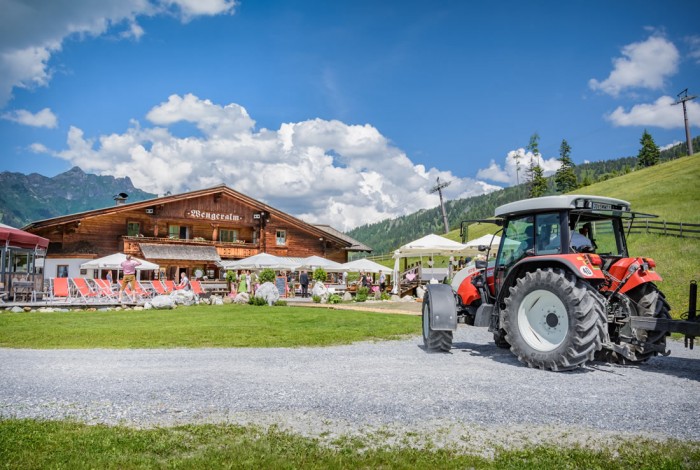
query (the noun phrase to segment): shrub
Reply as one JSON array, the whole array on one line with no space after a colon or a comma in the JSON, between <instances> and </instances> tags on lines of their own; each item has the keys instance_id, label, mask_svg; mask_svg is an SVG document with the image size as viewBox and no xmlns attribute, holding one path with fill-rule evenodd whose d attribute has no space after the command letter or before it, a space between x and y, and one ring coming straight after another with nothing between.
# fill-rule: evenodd
<instances>
[{"instance_id":1,"label":"shrub","mask_svg":"<svg viewBox=\"0 0 700 470\"><path fill-rule=\"evenodd\" d=\"M317 295L313 295L312 297L312 301L315 303L320 303L321 301L321 297Z\"/></svg>"},{"instance_id":2,"label":"shrub","mask_svg":"<svg viewBox=\"0 0 700 470\"><path fill-rule=\"evenodd\" d=\"M277 306L286 306L288 305L287 301L283 300L278 300L272 305Z\"/></svg>"},{"instance_id":3,"label":"shrub","mask_svg":"<svg viewBox=\"0 0 700 470\"><path fill-rule=\"evenodd\" d=\"M248 303L251 305L258 306L266 306L267 302L264 298L260 297L251 296Z\"/></svg>"},{"instance_id":4,"label":"shrub","mask_svg":"<svg viewBox=\"0 0 700 470\"><path fill-rule=\"evenodd\" d=\"M360 287L359 287L356 294L355 299L356 302L363 302L367 300L369 292L369 288L364 286Z\"/></svg>"},{"instance_id":5,"label":"shrub","mask_svg":"<svg viewBox=\"0 0 700 470\"><path fill-rule=\"evenodd\" d=\"M313 273L313 279L320 282L324 283L326 281L327 275L326 271L322 268L317 268Z\"/></svg>"},{"instance_id":6,"label":"shrub","mask_svg":"<svg viewBox=\"0 0 700 470\"><path fill-rule=\"evenodd\" d=\"M230 270L228 271L227 271L225 276L228 283L233 283L237 281L237 276L235 271Z\"/></svg>"},{"instance_id":7,"label":"shrub","mask_svg":"<svg viewBox=\"0 0 700 470\"><path fill-rule=\"evenodd\" d=\"M391 299L391 295L390 294L386 292L382 292L381 295L380 299L383 300L389 300Z\"/></svg>"},{"instance_id":8,"label":"shrub","mask_svg":"<svg viewBox=\"0 0 700 470\"><path fill-rule=\"evenodd\" d=\"M342 297L340 295L336 294L331 294L328 299L328 303L333 304L337 304L341 302L342 301Z\"/></svg>"},{"instance_id":9,"label":"shrub","mask_svg":"<svg viewBox=\"0 0 700 470\"><path fill-rule=\"evenodd\" d=\"M276 276L275 271L269 268L266 268L261 271L258 277L260 283L270 282L274 283L276 278Z\"/></svg>"}]
</instances>

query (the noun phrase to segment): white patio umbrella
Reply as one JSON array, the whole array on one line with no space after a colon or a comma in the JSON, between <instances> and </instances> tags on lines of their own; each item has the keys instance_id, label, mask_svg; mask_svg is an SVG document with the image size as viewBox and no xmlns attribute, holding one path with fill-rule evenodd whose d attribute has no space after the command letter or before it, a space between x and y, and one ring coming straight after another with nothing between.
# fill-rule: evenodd
<instances>
[{"instance_id":1,"label":"white patio umbrella","mask_svg":"<svg viewBox=\"0 0 700 470\"><path fill-rule=\"evenodd\" d=\"M222 261L219 263L225 270L238 270L242 269L249 270L256 270L268 268L275 270L291 270L299 265L299 260L293 260L288 258L280 257L266 253L260 253L240 260L228 261Z\"/></svg>"},{"instance_id":2,"label":"white patio umbrella","mask_svg":"<svg viewBox=\"0 0 700 470\"><path fill-rule=\"evenodd\" d=\"M103 270L117 270L117 276L114 280L119 279L119 271L122 271L121 263L126 260L126 255L122 253L116 253L102 258L95 259L84 263L80 265L80 269L88 269L97 270L98 274L98 278L101 278ZM159 265L148 261L132 257L132 259L140 262L141 264L136 268L139 280L140 278L140 271L159 270Z\"/></svg>"},{"instance_id":3,"label":"white patio umbrella","mask_svg":"<svg viewBox=\"0 0 700 470\"><path fill-rule=\"evenodd\" d=\"M487 234L482 236L475 239L469 241L465 243L465 247L470 249L470 254L474 253L478 253L478 247L482 245L489 246L492 250L497 249L499 245L501 240L501 236L496 236L492 234Z\"/></svg>"},{"instance_id":4,"label":"white patio umbrella","mask_svg":"<svg viewBox=\"0 0 700 470\"><path fill-rule=\"evenodd\" d=\"M393 257L395 261L393 272L393 288L394 292L398 292L399 274L399 264L400 258L431 256L454 256L466 253L470 250L465 245L436 234L429 234L402 246L394 252ZM436 271L431 269L433 273Z\"/></svg>"},{"instance_id":5,"label":"white patio umbrella","mask_svg":"<svg viewBox=\"0 0 700 470\"><path fill-rule=\"evenodd\" d=\"M362 272L377 273L381 271L388 273L392 270L387 267L365 258L366 259L360 259L343 264L342 266L346 268L347 271L354 272Z\"/></svg>"},{"instance_id":6,"label":"white patio umbrella","mask_svg":"<svg viewBox=\"0 0 700 470\"><path fill-rule=\"evenodd\" d=\"M296 268L297 270L304 269L309 270L313 270L317 268L321 268L328 272L345 272L349 270L342 264L319 256L314 255L303 259L301 265Z\"/></svg>"},{"instance_id":7,"label":"white patio umbrella","mask_svg":"<svg viewBox=\"0 0 700 470\"><path fill-rule=\"evenodd\" d=\"M126 255L122 253L116 253L111 255L86 262L80 265L80 269L107 270L121 270L121 263L126 260ZM159 265L154 263L133 257L131 259L138 261L142 264L136 267L136 269L141 271L146 270L159 270Z\"/></svg>"}]
</instances>

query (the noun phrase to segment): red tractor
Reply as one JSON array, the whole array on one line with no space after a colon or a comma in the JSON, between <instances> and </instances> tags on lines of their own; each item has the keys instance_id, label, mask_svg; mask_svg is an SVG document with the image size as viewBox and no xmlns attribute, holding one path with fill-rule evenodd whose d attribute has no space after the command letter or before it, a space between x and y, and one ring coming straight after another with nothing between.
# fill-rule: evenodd
<instances>
[{"instance_id":1,"label":"red tractor","mask_svg":"<svg viewBox=\"0 0 700 470\"><path fill-rule=\"evenodd\" d=\"M700 322L672 320L669 313L670 305L654 283L662 280L655 270L654 259L629 256L625 236L625 222L641 214L630 212L630 203L618 199L581 195L561 195L522 200L498 207L495 212L496 219L478 220L502 226L501 240L494 260L476 260L474 266L458 272L451 285L429 285L423 301L423 336L427 350L448 351L452 345L452 335L459 322L489 328L497 345L511 350L520 361L531 367L559 371L574 369L593 359L625 364L642 362L659 353L666 355L666 337L672 332L684 333L691 338L700 335ZM482 246L479 251L485 251L488 259L488 246Z\"/></svg>"}]
</instances>

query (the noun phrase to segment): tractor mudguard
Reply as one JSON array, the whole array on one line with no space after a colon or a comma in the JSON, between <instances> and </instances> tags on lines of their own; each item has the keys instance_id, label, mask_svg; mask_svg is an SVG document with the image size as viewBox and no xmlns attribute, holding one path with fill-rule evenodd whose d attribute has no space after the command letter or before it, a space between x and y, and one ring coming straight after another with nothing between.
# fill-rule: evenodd
<instances>
[{"instance_id":1,"label":"tractor mudguard","mask_svg":"<svg viewBox=\"0 0 700 470\"><path fill-rule=\"evenodd\" d=\"M534 268L559 267L564 267L573 273L579 278L587 280L604 280L605 276L600 266L597 266L592 263L590 258L587 254L579 253L577 254L568 254L545 256L540 256L525 258L514 266L513 271L523 266L527 266L528 271ZM530 265L534 266L531 269Z\"/></svg>"},{"instance_id":2,"label":"tractor mudguard","mask_svg":"<svg viewBox=\"0 0 700 470\"><path fill-rule=\"evenodd\" d=\"M494 305L482 303L478 308L475 316L474 327L491 327L492 318L494 310Z\"/></svg>"},{"instance_id":3,"label":"tractor mudguard","mask_svg":"<svg viewBox=\"0 0 700 470\"><path fill-rule=\"evenodd\" d=\"M644 283L658 281L662 280L661 276L653 269L655 265L654 261L648 258L624 258L617 261L610 267L609 272L614 279L624 279L628 275L630 266L636 263L640 268L635 271L620 290L619 293L625 293ZM614 280L609 290L614 291L620 283L616 280Z\"/></svg>"},{"instance_id":4,"label":"tractor mudguard","mask_svg":"<svg viewBox=\"0 0 700 470\"><path fill-rule=\"evenodd\" d=\"M457 328L457 323L458 319L454 292L451 286L444 284L428 284L426 295L429 300L430 329L437 331L455 331Z\"/></svg>"},{"instance_id":5,"label":"tractor mudguard","mask_svg":"<svg viewBox=\"0 0 700 470\"><path fill-rule=\"evenodd\" d=\"M517 278L525 273L538 269L556 268L565 269L571 272L579 278L589 281L601 281L605 280L605 275L601 267L593 264L590 258L587 254L580 253L576 254L566 254L546 256L536 256L523 258L511 268L507 276L504 280L503 286L510 286L514 284ZM498 294L497 304L503 300L508 292L507 288L501 288Z\"/></svg>"}]
</instances>

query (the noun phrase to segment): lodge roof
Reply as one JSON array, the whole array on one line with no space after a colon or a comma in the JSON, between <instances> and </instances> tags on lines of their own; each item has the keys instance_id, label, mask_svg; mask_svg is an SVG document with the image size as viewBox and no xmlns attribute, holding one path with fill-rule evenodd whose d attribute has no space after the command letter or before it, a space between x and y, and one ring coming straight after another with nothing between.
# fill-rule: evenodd
<instances>
[{"instance_id":1,"label":"lodge roof","mask_svg":"<svg viewBox=\"0 0 700 470\"><path fill-rule=\"evenodd\" d=\"M314 224L314 226L326 232L331 235L344 240L352 245L346 250L353 251L364 251L371 252L372 248L335 229L329 225L319 224Z\"/></svg>"},{"instance_id":2,"label":"lodge roof","mask_svg":"<svg viewBox=\"0 0 700 470\"><path fill-rule=\"evenodd\" d=\"M85 219L129 211L149 208L156 205L162 205L174 202L198 198L209 195L220 194L235 198L261 211L265 211L279 219L289 224L318 236L327 237L349 251L372 251L371 248L326 225L316 225L310 224L232 189L223 184L212 187L178 194L164 196L136 202L120 204L100 209L96 209L32 222L22 229L28 231L59 225L75 223Z\"/></svg>"}]
</instances>

